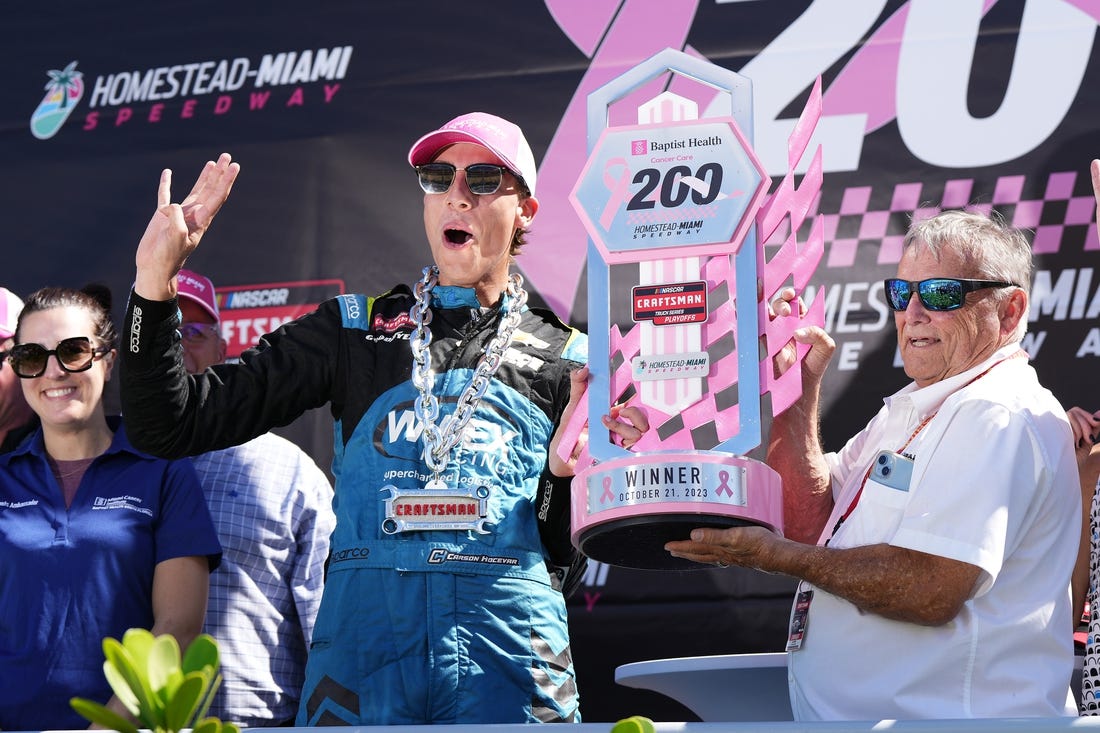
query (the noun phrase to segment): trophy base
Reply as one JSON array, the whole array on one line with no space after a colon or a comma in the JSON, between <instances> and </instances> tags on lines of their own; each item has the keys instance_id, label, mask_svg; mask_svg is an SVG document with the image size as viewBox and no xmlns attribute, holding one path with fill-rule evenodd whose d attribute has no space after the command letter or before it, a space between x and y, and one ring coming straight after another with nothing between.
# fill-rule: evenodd
<instances>
[{"instance_id":1,"label":"trophy base","mask_svg":"<svg viewBox=\"0 0 1100 733\"><path fill-rule=\"evenodd\" d=\"M698 514L663 514L657 515L630 517L607 522L580 534L577 540L578 549L588 557L616 566L646 570L692 570L715 569L714 565L699 563L670 555L664 548L666 542L690 539L691 530L702 527L721 529L753 525L757 523L729 516Z\"/></svg>"},{"instance_id":2,"label":"trophy base","mask_svg":"<svg viewBox=\"0 0 1100 733\"><path fill-rule=\"evenodd\" d=\"M663 547L669 541L690 539L692 529L707 527L720 529L757 525L782 534L782 495L779 475L762 462L717 451L638 453L592 465L577 472L572 483L571 510L572 544L589 558L612 565L638 569L668 570L703 569L712 566L674 557Z\"/></svg>"}]
</instances>

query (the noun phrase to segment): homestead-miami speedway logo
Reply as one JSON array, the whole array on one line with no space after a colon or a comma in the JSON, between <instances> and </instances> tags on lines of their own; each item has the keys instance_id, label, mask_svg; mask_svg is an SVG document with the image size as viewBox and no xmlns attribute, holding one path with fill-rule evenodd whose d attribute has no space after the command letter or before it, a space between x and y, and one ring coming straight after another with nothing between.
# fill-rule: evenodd
<instances>
[{"instance_id":1,"label":"homestead-miami speedway logo","mask_svg":"<svg viewBox=\"0 0 1100 733\"><path fill-rule=\"evenodd\" d=\"M239 57L189 62L173 65L95 75L77 70L78 61L74 60L62 69L47 70L46 94L31 115L30 128L33 137L42 140L50 139L60 131L87 93L87 110L77 117L84 132L112 127L119 128L136 124L154 124L171 119L187 120L203 116L220 116L240 111L255 112L280 107L288 108L331 103L339 91L353 55L353 45L264 54L258 58Z\"/></svg>"},{"instance_id":2,"label":"homestead-miami speedway logo","mask_svg":"<svg viewBox=\"0 0 1100 733\"><path fill-rule=\"evenodd\" d=\"M30 126L32 135L39 139L49 139L61 128L83 96L84 88L82 73L76 70L77 61L73 60L62 70L49 70L47 74L50 80L46 85L46 93L31 117Z\"/></svg>"}]
</instances>

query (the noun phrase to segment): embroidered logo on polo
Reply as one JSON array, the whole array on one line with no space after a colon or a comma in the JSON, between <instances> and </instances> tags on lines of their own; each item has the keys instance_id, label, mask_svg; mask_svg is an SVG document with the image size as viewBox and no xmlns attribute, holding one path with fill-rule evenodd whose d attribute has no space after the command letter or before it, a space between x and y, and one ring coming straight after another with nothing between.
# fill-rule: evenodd
<instances>
[{"instance_id":1,"label":"embroidered logo on polo","mask_svg":"<svg viewBox=\"0 0 1100 733\"><path fill-rule=\"evenodd\" d=\"M149 516L153 515L152 510L142 506L142 499L128 495L116 497L108 497L98 496L93 499L93 510L127 510L134 511Z\"/></svg>"},{"instance_id":2,"label":"embroidered logo on polo","mask_svg":"<svg viewBox=\"0 0 1100 733\"><path fill-rule=\"evenodd\" d=\"M39 500L34 499L18 502L0 501L0 509L5 509L14 510L39 505Z\"/></svg>"}]
</instances>

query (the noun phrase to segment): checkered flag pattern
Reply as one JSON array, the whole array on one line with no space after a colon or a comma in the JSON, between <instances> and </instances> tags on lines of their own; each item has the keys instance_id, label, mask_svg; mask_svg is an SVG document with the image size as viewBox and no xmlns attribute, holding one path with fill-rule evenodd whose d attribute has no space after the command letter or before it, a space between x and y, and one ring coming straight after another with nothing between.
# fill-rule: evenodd
<instances>
[{"instance_id":1,"label":"checkered flag pattern","mask_svg":"<svg viewBox=\"0 0 1100 733\"><path fill-rule=\"evenodd\" d=\"M836 213L821 213L828 254L825 263L828 268L849 268L860 264L895 265L900 259L903 239L911 220L921 220L946 209L961 208L986 213L996 209L1011 226L1034 232L1033 251L1037 256L1064 252L1080 243L1085 252L1100 249L1095 220L1095 201L1089 177L1072 171L1049 173L1041 197L1025 197L1026 176L1020 175L998 177L992 186L993 193L988 203L974 203L975 179L953 179L941 184L918 182L899 183L889 189L868 186L850 187L843 190ZM779 228L766 242L767 248L782 245L789 229ZM856 256L862 252L876 252L874 263L859 263ZM810 211L815 214L822 205L820 196Z\"/></svg>"}]
</instances>

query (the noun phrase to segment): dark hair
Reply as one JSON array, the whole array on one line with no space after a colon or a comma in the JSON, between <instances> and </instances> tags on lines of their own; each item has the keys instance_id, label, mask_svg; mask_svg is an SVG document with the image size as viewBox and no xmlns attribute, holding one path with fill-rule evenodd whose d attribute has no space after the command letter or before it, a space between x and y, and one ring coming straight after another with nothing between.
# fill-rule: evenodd
<instances>
[{"instance_id":1,"label":"dark hair","mask_svg":"<svg viewBox=\"0 0 1100 733\"><path fill-rule=\"evenodd\" d=\"M64 307L77 307L85 309L92 317L95 333L93 334L103 345L114 348L117 340L117 332L110 315L112 296L108 286L96 283L92 283L79 290L60 287L47 287L37 290L28 297L18 318L15 336L16 343L20 342L20 332L24 318L29 314Z\"/></svg>"}]
</instances>

